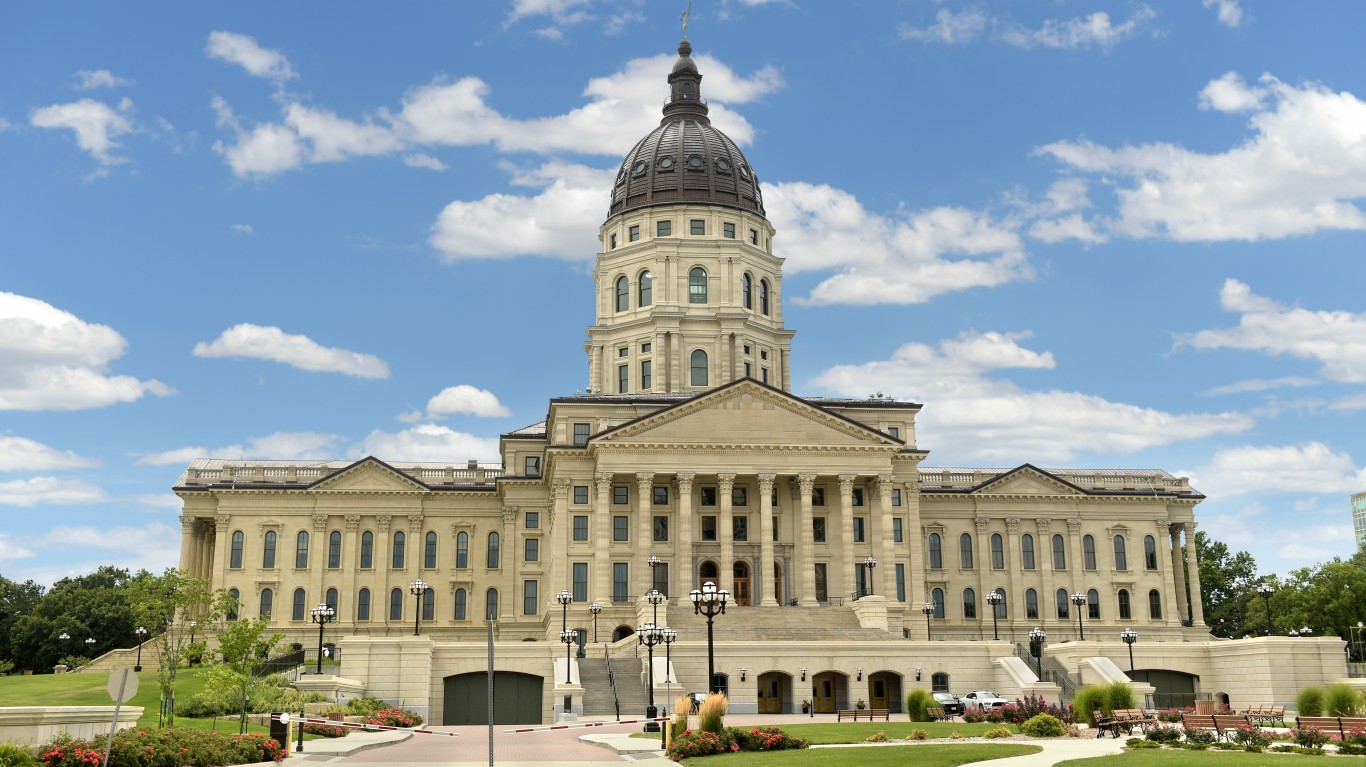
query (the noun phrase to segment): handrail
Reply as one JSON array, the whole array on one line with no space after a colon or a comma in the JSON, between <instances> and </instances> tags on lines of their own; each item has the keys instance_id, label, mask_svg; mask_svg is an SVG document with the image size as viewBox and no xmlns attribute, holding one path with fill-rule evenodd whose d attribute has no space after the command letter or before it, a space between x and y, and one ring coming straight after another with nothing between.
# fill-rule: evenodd
<instances>
[{"instance_id":1,"label":"handrail","mask_svg":"<svg viewBox=\"0 0 1366 767\"><path fill-rule=\"evenodd\" d=\"M620 722L620 705L615 684L614 673L611 666L610 654L608 644L604 642L603 646L610 687L614 698L614 706L616 713L616 720Z\"/></svg>"}]
</instances>

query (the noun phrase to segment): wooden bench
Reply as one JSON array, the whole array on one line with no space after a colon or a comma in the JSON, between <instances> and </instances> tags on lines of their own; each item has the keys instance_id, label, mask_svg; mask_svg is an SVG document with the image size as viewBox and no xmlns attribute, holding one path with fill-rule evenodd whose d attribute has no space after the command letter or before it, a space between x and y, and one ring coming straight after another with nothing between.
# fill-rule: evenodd
<instances>
[{"instance_id":1,"label":"wooden bench","mask_svg":"<svg viewBox=\"0 0 1366 767\"><path fill-rule=\"evenodd\" d=\"M1226 740L1230 738L1231 734L1237 727L1242 726L1251 725L1247 716L1240 714L1213 714L1214 725L1219 737Z\"/></svg>"},{"instance_id":2,"label":"wooden bench","mask_svg":"<svg viewBox=\"0 0 1366 767\"><path fill-rule=\"evenodd\" d=\"M946 713L943 707L935 706L933 707L927 707L926 712L931 721L951 721L953 717Z\"/></svg>"},{"instance_id":3,"label":"wooden bench","mask_svg":"<svg viewBox=\"0 0 1366 767\"><path fill-rule=\"evenodd\" d=\"M1188 733L1203 731L1207 731L1214 732L1217 737L1219 733L1214 720L1214 716L1209 714L1188 714L1182 713L1182 725L1184 730Z\"/></svg>"},{"instance_id":4,"label":"wooden bench","mask_svg":"<svg viewBox=\"0 0 1366 767\"><path fill-rule=\"evenodd\" d=\"M1335 735L1341 739L1345 739L1348 732L1357 729L1366 730L1366 717L1296 717L1296 726L1300 728L1307 727L1313 727L1322 731L1330 736Z\"/></svg>"},{"instance_id":5,"label":"wooden bench","mask_svg":"<svg viewBox=\"0 0 1366 767\"><path fill-rule=\"evenodd\" d=\"M861 718L871 721L875 718L882 718L890 722L890 714L889 709L885 708L879 709L856 709L837 710L837 722L847 718L857 721Z\"/></svg>"},{"instance_id":6,"label":"wooden bench","mask_svg":"<svg viewBox=\"0 0 1366 767\"><path fill-rule=\"evenodd\" d=\"M1107 717L1101 716L1096 719L1097 738L1102 737L1108 732L1114 739L1120 737L1122 731L1128 731L1124 723L1113 717Z\"/></svg>"},{"instance_id":7,"label":"wooden bench","mask_svg":"<svg viewBox=\"0 0 1366 767\"><path fill-rule=\"evenodd\" d=\"M1264 704L1250 707L1243 712L1250 722L1260 725L1270 725L1277 722L1281 727L1285 727L1285 706Z\"/></svg>"},{"instance_id":8,"label":"wooden bench","mask_svg":"<svg viewBox=\"0 0 1366 767\"><path fill-rule=\"evenodd\" d=\"M1139 727L1143 731L1156 724L1157 720L1144 714L1141 709L1117 709L1112 712L1112 719L1122 726L1126 726L1131 734L1134 727Z\"/></svg>"}]
</instances>

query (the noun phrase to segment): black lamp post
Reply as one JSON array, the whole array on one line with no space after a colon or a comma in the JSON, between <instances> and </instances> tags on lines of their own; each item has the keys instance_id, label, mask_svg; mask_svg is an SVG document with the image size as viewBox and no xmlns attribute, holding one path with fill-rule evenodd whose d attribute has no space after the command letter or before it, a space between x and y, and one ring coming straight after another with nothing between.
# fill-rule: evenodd
<instances>
[{"instance_id":1,"label":"black lamp post","mask_svg":"<svg viewBox=\"0 0 1366 767\"><path fill-rule=\"evenodd\" d=\"M673 642L677 640L677 630L667 627L660 629L661 639L666 648L666 686L668 690L669 699L671 699L671 685L672 681L671 658L671 646ZM661 727L661 746L667 748L667 729Z\"/></svg>"},{"instance_id":2,"label":"black lamp post","mask_svg":"<svg viewBox=\"0 0 1366 767\"><path fill-rule=\"evenodd\" d=\"M92 637L84 640L87 650L88 656L93 659L94 647L97 641Z\"/></svg>"},{"instance_id":3,"label":"black lamp post","mask_svg":"<svg viewBox=\"0 0 1366 767\"><path fill-rule=\"evenodd\" d=\"M141 655L142 645L148 632L146 628L142 626L140 626L135 629L135 633L138 637L137 660L135 664L134 671L139 673L142 669L141 662Z\"/></svg>"},{"instance_id":4,"label":"black lamp post","mask_svg":"<svg viewBox=\"0 0 1366 767\"><path fill-rule=\"evenodd\" d=\"M866 595L874 595L873 582L873 571L877 564L876 558L872 556L867 556L863 562L866 574L865 577L865 590Z\"/></svg>"},{"instance_id":5,"label":"black lamp post","mask_svg":"<svg viewBox=\"0 0 1366 767\"><path fill-rule=\"evenodd\" d=\"M1131 675L1134 670L1133 648L1132 648L1138 637L1138 633L1131 628L1126 628L1121 631L1120 636L1122 640L1128 647Z\"/></svg>"},{"instance_id":6,"label":"black lamp post","mask_svg":"<svg viewBox=\"0 0 1366 767\"><path fill-rule=\"evenodd\" d=\"M656 555L652 554L647 558L647 564L649 565L651 574L651 590L657 590L657 586L656 571L657 567L663 563Z\"/></svg>"},{"instance_id":7,"label":"black lamp post","mask_svg":"<svg viewBox=\"0 0 1366 767\"><path fill-rule=\"evenodd\" d=\"M571 671L572 659L571 654L575 636L567 627L567 607L574 600L571 592L567 590L561 590L556 596L556 600L562 607L562 630L560 634L560 640L566 644L566 684L572 684Z\"/></svg>"},{"instance_id":8,"label":"black lamp post","mask_svg":"<svg viewBox=\"0 0 1366 767\"><path fill-rule=\"evenodd\" d=\"M729 597L729 593L723 589L718 590L714 582L707 581L700 590L695 589L690 592L690 598L694 605L695 613L705 615L707 619L708 633L708 661L709 691L714 692L718 691L714 670L714 648L713 621L715 616L725 614L726 603Z\"/></svg>"},{"instance_id":9,"label":"black lamp post","mask_svg":"<svg viewBox=\"0 0 1366 767\"><path fill-rule=\"evenodd\" d=\"M422 608L422 601L428 588L428 584L419 578L410 585L410 593L414 595L415 599L415 625L414 636L420 636L420 624Z\"/></svg>"},{"instance_id":10,"label":"black lamp post","mask_svg":"<svg viewBox=\"0 0 1366 767\"><path fill-rule=\"evenodd\" d=\"M1030 641L1030 652L1036 661L1036 671L1040 681L1043 679L1041 664L1041 660L1043 645L1046 638L1046 631L1039 627L1035 627L1028 632L1028 636Z\"/></svg>"},{"instance_id":11,"label":"black lamp post","mask_svg":"<svg viewBox=\"0 0 1366 767\"><path fill-rule=\"evenodd\" d=\"M998 607L1004 600L1004 595L996 591L992 591L987 594L985 598L986 602L990 605L993 619L993 639L999 642L998 619L999 612Z\"/></svg>"},{"instance_id":12,"label":"black lamp post","mask_svg":"<svg viewBox=\"0 0 1366 767\"><path fill-rule=\"evenodd\" d=\"M1267 621L1265 635L1270 636L1272 633L1272 627L1273 623L1270 602L1270 598L1275 591L1268 583L1263 582L1256 591L1264 599L1267 615Z\"/></svg>"},{"instance_id":13,"label":"black lamp post","mask_svg":"<svg viewBox=\"0 0 1366 767\"><path fill-rule=\"evenodd\" d=\"M647 660L648 664L647 681L647 703L646 716L647 720L652 720L658 716L658 710L654 702L653 651L654 646L663 643L660 627L651 622L637 628L638 643L647 647ZM658 730L659 724L653 721L646 721L644 731L649 732L654 732ZM657 590L651 593L658 594Z\"/></svg>"},{"instance_id":14,"label":"black lamp post","mask_svg":"<svg viewBox=\"0 0 1366 767\"><path fill-rule=\"evenodd\" d=\"M311 620L319 626L317 665L316 673L321 676L322 668L324 629L325 625L336 619L336 612L329 604L322 603L311 610Z\"/></svg>"},{"instance_id":15,"label":"black lamp post","mask_svg":"<svg viewBox=\"0 0 1366 767\"><path fill-rule=\"evenodd\" d=\"M1077 607L1079 628L1079 637L1080 641L1084 641L1084 631L1083 612L1082 608L1087 604L1087 595L1079 591L1071 595L1071 601Z\"/></svg>"},{"instance_id":16,"label":"black lamp post","mask_svg":"<svg viewBox=\"0 0 1366 767\"><path fill-rule=\"evenodd\" d=\"M936 608L936 603L932 601L923 604L921 608L922 613L925 615L927 622L927 641L931 641L931 619Z\"/></svg>"},{"instance_id":17,"label":"black lamp post","mask_svg":"<svg viewBox=\"0 0 1366 767\"><path fill-rule=\"evenodd\" d=\"M590 604L588 609L593 619L593 640L596 645L598 640L597 635L597 622L599 614L603 611L603 606L599 603L595 601Z\"/></svg>"},{"instance_id":18,"label":"black lamp post","mask_svg":"<svg viewBox=\"0 0 1366 767\"><path fill-rule=\"evenodd\" d=\"M58 638L63 656L67 655L67 644L70 639L70 635L63 631L57 638Z\"/></svg>"}]
</instances>

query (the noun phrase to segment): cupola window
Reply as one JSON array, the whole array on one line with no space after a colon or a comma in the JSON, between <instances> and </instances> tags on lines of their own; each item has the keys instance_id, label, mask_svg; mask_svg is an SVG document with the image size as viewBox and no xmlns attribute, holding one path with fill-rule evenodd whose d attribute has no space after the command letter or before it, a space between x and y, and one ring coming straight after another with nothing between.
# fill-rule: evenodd
<instances>
[{"instance_id":1,"label":"cupola window","mask_svg":"<svg viewBox=\"0 0 1366 767\"><path fill-rule=\"evenodd\" d=\"M638 304L641 308L652 304L652 275L650 271L645 271L639 276L638 285Z\"/></svg>"},{"instance_id":2,"label":"cupola window","mask_svg":"<svg viewBox=\"0 0 1366 767\"><path fill-rule=\"evenodd\" d=\"M731 170L731 164L724 158L717 158L715 163L716 167L719 172L729 174Z\"/></svg>"},{"instance_id":3,"label":"cupola window","mask_svg":"<svg viewBox=\"0 0 1366 767\"><path fill-rule=\"evenodd\" d=\"M637 160L632 168L632 177L638 177L643 176L648 168L648 164L643 160Z\"/></svg>"},{"instance_id":4,"label":"cupola window","mask_svg":"<svg viewBox=\"0 0 1366 767\"><path fill-rule=\"evenodd\" d=\"M616 312L623 312L629 310L629 282L625 276L617 278L616 285Z\"/></svg>"},{"instance_id":5,"label":"cupola window","mask_svg":"<svg viewBox=\"0 0 1366 767\"><path fill-rule=\"evenodd\" d=\"M708 358L706 352L700 349L694 351L691 355L690 359L691 371L691 386L708 386Z\"/></svg>"},{"instance_id":6,"label":"cupola window","mask_svg":"<svg viewBox=\"0 0 1366 767\"><path fill-rule=\"evenodd\" d=\"M752 308L752 280L750 275L747 273L742 276L741 292L742 296L742 307L748 310Z\"/></svg>"},{"instance_id":7,"label":"cupola window","mask_svg":"<svg viewBox=\"0 0 1366 767\"><path fill-rule=\"evenodd\" d=\"M769 297L769 286L767 280L760 280L759 294L760 310L761 314L766 316L770 314Z\"/></svg>"},{"instance_id":8,"label":"cupola window","mask_svg":"<svg viewBox=\"0 0 1366 767\"><path fill-rule=\"evenodd\" d=\"M687 157L687 165L689 169L695 170L699 170L703 168L705 163L703 159L700 155L694 154Z\"/></svg>"},{"instance_id":9,"label":"cupola window","mask_svg":"<svg viewBox=\"0 0 1366 767\"><path fill-rule=\"evenodd\" d=\"M675 162L673 157L669 154L664 156L660 157L656 164L658 169L662 171L670 171L673 167Z\"/></svg>"},{"instance_id":10,"label":"cupola window","mask_svg":"<svg viewBox=\"0 0 1366 767\"><path fill-rule=\"evenodd\" d=\"M694 267L689 274L689 302L696 304L706 304L708 301L708 280L706 271L700 267Z\"/></svg>"}]
</instances>

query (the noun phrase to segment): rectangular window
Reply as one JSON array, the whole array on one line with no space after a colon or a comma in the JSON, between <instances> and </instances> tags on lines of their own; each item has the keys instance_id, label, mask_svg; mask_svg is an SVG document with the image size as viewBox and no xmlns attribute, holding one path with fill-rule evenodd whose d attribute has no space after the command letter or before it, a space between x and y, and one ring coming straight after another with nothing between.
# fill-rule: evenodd
<instances>
[{"instance_id":1,"label":"rectangular window","mask_svg":"<svg viewBox=\"0 0 1366 767\"><path fill-rule=\"evenodd\" d=\"M669 488L666 486L656 486L652 488L652 504L658 506L667 506L669 503Z\"/></svg>"},{"instance_id":2,"label":"rectangular window","mask_svg":"<svg viewBox=\"0 0 1366 767\"><path fill-rule=\"evenodd\" d=\"M664 594L668 594L668 585L669 581L668 572L668 563L660 562L652 569L653 574L652 579L652 588Z\"/></svg>"},{"instance_id":3,"label":"rectangular window","mask_svg":"<svg viewBox=\"0 0 1366 767\"><path fill-rule=\"evenodd\" d=\"M902 505L902 498L901 491L898 487L897 489L892 489L891 494L891 505L894 507L898 507Z\"/></svg>"},{"instance_id":4,"label":"rectangular window","mask_svg":"<svg viewBox=\"0 0 1366 767\"><path fill-rule=\"evenodd\" d=\"M629 503L629 488L626 486L612 486L612 501L614 505L624 505Z\"/></svg>"},{"instance_id":5,"label":"rectangular window","mask_svg":"<svg viewBox=\"0 0 1366 767\"><path fill-rule=\"evenodd\" d=\"M536 615L538 608L538 581L534 580L524 580L523 607L523 611L524 615Z\"/></svg>"},{"instance_id":6,"label":"rectangular window","mask_svg":"<svg viewBox=\"0 0 1366 767\"><path fill-rule=\"evenodd\" d=\"M628 230L628 241L633 242L640 240L640 225L631 225Z\"/></svg>"},{"instance_id":7,"label":"rectangular window","mask_svg":"<svg viewBox=\"0 0 1366 767\"><path fill-rule=\"evenodd\" d=\"M652 344L649 342L644 342L640 344L640 354L647 354L651 353L652 349Z\"/></svg>"},{"instance_id":8,"label":"rectangular window","mask_svg":"<svg viewBox=\"0 0 1366 767\"><path fill-rule=\"evenodd\" d=\"M701 519L701 540L706 541L717 541L717 516L703 516Z\"/></svg>"},{"instance_id":9,"label":"rectangular window","mask_svg":"<svg viewBox=\"0 0 1366 767\"><path fill-rule=\"evenodd\" d=\"M768 360L768 350L760 350L760 360Z\"/></svg>"},{"instance_id":10,"label":"rectangular window","mask_svg":"<svg viewBox=\"0 0 1366 767\"><path fill-rule=\"evenodd\" d=\"M586 445L590 432L590 423L573 423L573 445L581 447Z\"/></svg>"},{"instance_id":11,"label":"rectangular window","mask_svg":"<svg viewBox=\"0 0 1366 767\"><path fill-rule=\"evenodd\" d=\"M629 365L618 365L618 393L623 394L628 393L629 387Z\"/></svg>"},{"instance_id":12,"label":"rectangular window","mask_svg":"<svg viewBox=\"0 0 1366 767\"><path fill-rule=\"evenodd\" d=\"M772 541L779 542L779 521L777 516L773 516L771 519Z\"/></svg>"},{"instance_id":13,"label":"rectangular window","mask_svg":"<svg viewBox=\"0 0 1366 767\"><path fill-rule=\"evenodd\" d=\"M752 363L746 361L743 365L743 378L753 378Z\"/></svg>"},{"instance_id":14,"label":"rectangular window","mask_svg":"<svg viewBox=\"0 0 1366 767\"><path fill-rule=\"evenodd\" d=\"M851 494L852 506L859 507L864 506L864 492L862 488L853 488Z\"/></svg>"},{"instance_id":15,"label":"rectangular window","mask_svg":"<svg viewBox=\"0 0 1366 767\"><path fill-rule=\"evenodd\" d=\"M899 427L888 427L887 432L891 437L900 439L900 432Z\"/></svg>"},{"instance_id":16,"label":"rectangular window","mask_svg":"<svg viewBox=\"0 0 1366 767\"><path fill-rule=\"evenodd\" d=\"M619 542L629 541L629 517L625 516L613 516L613 540Z\"/></svg>"},{"instance_id":17,"label":"rectangular window","mask_svg":"<svg viewBox=\"0 0 1366 767\"><path fill-rule=\"evenodd\" d=\"M588 517L585 515L577 515L573 517L572 535L574 541L588 541Z\"/></svg>"},{"instance_id":18,"label":"rectangular window","mask_svg":"<svg viewBox=\"0 0 1366 767\"><path fill-rule=\"evenodd\" d=\"M629 580L629 567L628 563L618 562L613 564L613 577L612 598L614 602L625 602L629 600L628 586Z\"/></svg>"},{"instance_id":19,"label":"rectangular window","mask_svg":"<svg viewBox=\"0 0 1366 767\"><path fill-rule=\"evenodd\" d=\"M572 588L573 600L579 602L587 602L588 565L587 562L576 562L572 564Z\"/></svg>"},{"instance_id":20,"label":"rectangular window","mask_svg":"<svg viewBox=\"0 0 1366 767\"><path fill-rule=\"evenodd\" d=\"M752 244L757 246L759 244L759 240L758 231L755 229L749 229L749 239Z\"/></svg>"},{"instance_id":21,"label":"rectangular window","mask_svg":"<svg viewBox=\"0 0 1366 767\"><path fill-rule=\"evenodd\" d=\"M826 518L822 516L820 517L813 517L812 523L813 535L813 541L820 543L826 542Z\"/></svg>"},{"instance_id":22,"label":"rectangular window","mask_svg":"<svg viewBox=\"0 0 1366 767\"><path fill-rule=\"evenodd\" d=\"M732 518L732 540L737 541L747 541L748 519L746 516L736 516Z\"/></svg>"},{"instance_id":23,"label":"rectangular window","mask_svg":"<svg viewBox=\"0 0 1366 767\"><path fill-rule=\"evenodd\" d=\"M905 587L905 565L898 562L895 566L895 577L896 599L901 602L906 602Z\"/></svg>"},{"instance_id":24,"label":"rectangular window","mask_svg":"<svg viewBox=\"0 0 1366 767\"><path fill-rule=\"evenodd\" d=\"M539 512L533 512L535 511L525 513L525 525L526 529L539 529Z\"/></svg>"},{"instance_id":25,"label":"rectangular window","mask_svg":"<svg viewBox=\"0 0 1366 767\"><path fill-rule=\"evenodd\" d=\"M669 539L669 518L666 516L654 516L652 520L652 539L656 542L667 542Z\"/></svg>"},{"instance_id":26,"label":"rectangular window","mask_svg":"<svg viewBox=\"0 0 1366 767\"><path fill-rule=\"evenodd\" d=\"M697 219L692 219L690 222L690 234L695 236L706 235L705 226L705 220Z\"/></svg>"},{"instance_id":27,"label":"rectangular window","mask_svg":"<svg viewBox=\"0 0 1366 767\"><path fill-rule=\"evenodd\" d=\"M761 368L761 382L765 384L769 384L769 370L766 366L765 368Z\"/></svg>"},{"instance_id":28,"label":"rectangular window","mask_svg":"<svg viewBox=\"0 0 1366 767\"><path fill-rule=\"evenodd\" d=\"M640 362L640 385L642 390L646 390L652 388L652 364L651 360L644 360Z\"/></svg>"},{"instance_id":29,"label":"rectangular window","mask_svg":"<svg viewBox=\"0 0 1366 767\"><path fill-rule=\"evenodd\" d=\"M671 235L671 221L666 220L657 222L657 237L667 237Z\"/></svg>"},{"instance_id":30,"label":"rectangular window","mask_svg":"<svg viewBox=\"0 0 1366 767\"><path fill-rule=\"evenodd\" d=\"M751 347L749 344L745 344L742 346L743 350L743 354L747 356L751 354Z\"/></svg>"},{"instance_id":31,"label":"rectangular window","mask_svg":"<svg viewBox=\"0 0 1366 767\"><path fill-rule=\"evenodd\" d=\"M623 346L618 349L618 358L624 358L629 356L629 346Z\"/></svg>"},{"instance_id":32,"label":"rectangular window","mask_svg":"<svg viewBox=\"0 0 1366 767\"><path fill-rule=\"evenodd\" d=\"M540 469L540 456L526 456L524 460L524 476L529 477L539 477L541 472Z\"/></svg>"},{"instance_id":33,"label":"rectangular window","mask_svg":"<svg viewBox=\"0 0 1366 767\"><path fill-rule=\"evenodd\" d=\"M738 486L732 487L732 505L743 507L747 506L747 488Z\"/></svg>"},{"instance_id":34,"label":"rectangular window","mask_svg":"<svg viewBox=\"0 0 1366 767\"><path fill-rule=\"evenodd\" d=\"M825 506L825 495L824 488L816 487L812 491L812 506Z\"/></svg>"},{"instance_id":35,"label":"rectangular window","mask_svg":"<svg viewBox=\"0 0 1366 767\"><path fill-rule=\"evenodd\" d=\"M892 519L893 538L895 543L902 543L904 539L903 522L901 518L897 517Z\"/></svg>"},{"instance_id":36,"label":"rectangular window","mask_svg":"<svg viewBox=\"0 0 1366 767\"><path fill-rule=\"evenodd\" d=\"M717 505L717 489L714 487L700 487L700 505L706 507L713 507Z\"/></svg>"},{"instance_id":37,"label":"rectangular window","mask_svg":"<svg viewBox=\"0 0 1366 767\"><path fill-rule=\"evenodd\" d=\"M852 521L853 523L853 540L857 543L861 543L865 541L865 519L861 517L854 517Z\"/></svg>"},{"instance_id":38,"label":"rectangular window","mask_svg":"<svg viewBox=\"0 0 1366 767\"><path fill-rule=\"evenodd\" d=\"M827 563L814 563L814 580L817 602L824 602L828 601L827 581Z\"/></svg>"},{"instance_id":39,"label":"rectangular window","mask_svg":"<svg viewBox=\"0 0 1366 767\"><path fill-rule=\"evenodd\" d=\"M610 235L610 249L616 249L617 245L617 235L618 234L614 233Z\"/></svg>"},{"instance_id":40,"label":"rectangular window","mask_svg":"<svg viewBox=\"0 0 1366 767\"><path fill-rule=\"evenodd\" d=\"M588 486L574 486L573 491L573 503L578 504L587 504L589 501L589 490Z\"/></svg>"},{"instance_id":41,"label":"rectangular window","mask_svg":"<svg viewBox=\"0 0 1366 767\"><path fill-rule=\"evenodd\" d=\"M527 538L524 542L524 562L539 562L539 538Z\"/></svg>"},{"instance_id":42,"label":"rectangular window","mask_svg":"<svg viewBox=\"0 0 1366 767\"><path fill-rule=\"evenodd\" d=\"M723 237L731 239L735 239L736 235L735 223L725 222L723 225Z\"/></svg>"}]
</instances>

